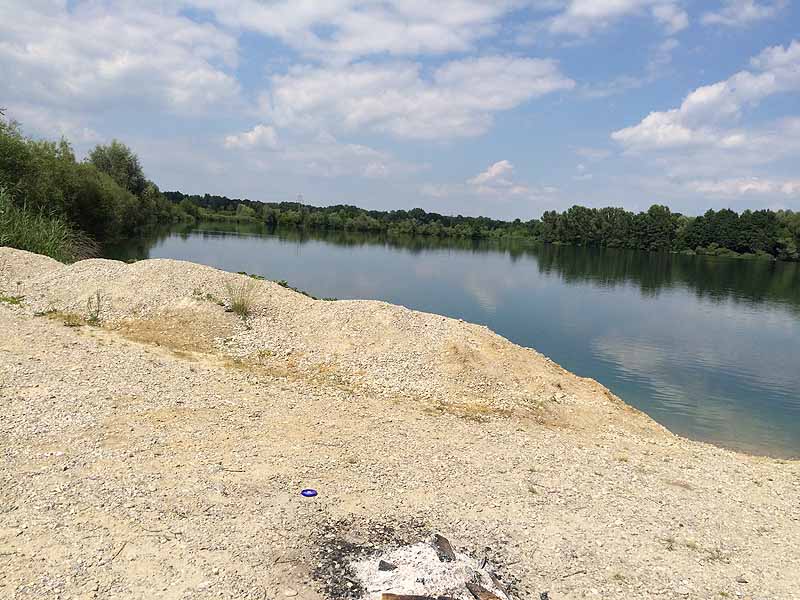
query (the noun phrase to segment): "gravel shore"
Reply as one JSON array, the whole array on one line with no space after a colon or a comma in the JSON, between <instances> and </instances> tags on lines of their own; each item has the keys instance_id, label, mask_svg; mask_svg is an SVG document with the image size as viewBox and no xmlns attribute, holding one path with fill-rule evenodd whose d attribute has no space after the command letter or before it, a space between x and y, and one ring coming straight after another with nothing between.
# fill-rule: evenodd
<instances>
[{"instance_id":1,"label":"gravel shore","mask_svg":"<svg viewBox=\"0 0 800 600\"><path fill-rule=\"evenodd\" d=\"M67 266L38 255L0 247L0 598L356 598L359 589L350 565L440 532L458 552L487 562L515 598L656 598L800 599L800 462L749 456L677 437L623 402L595 381L575 376L535 351L517 346L484 327L375 301L316 301L272 283L185 262L153 259L132 264L91 259ZM243 289L253 297L250 314L245 319L230 311L232 289ZM318 490L316 498L301 497L304 487Z\"/></svg>"}]
</instances>

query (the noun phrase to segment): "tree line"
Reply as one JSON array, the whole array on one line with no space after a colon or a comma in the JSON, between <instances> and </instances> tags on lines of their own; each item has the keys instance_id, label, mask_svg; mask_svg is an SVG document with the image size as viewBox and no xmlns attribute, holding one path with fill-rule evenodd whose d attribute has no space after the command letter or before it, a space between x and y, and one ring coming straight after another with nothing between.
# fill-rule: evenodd
<instances>
[{"instance_id":1,"label":"tree line","mask_svg":"<svg viewBox=\"0 0 800 600\"><path fill-rule=\"evenodd\" d=\"M618 207L590 208L576 205L563 212L546 211L540 219L505 221L480 217L448 216L419 209L388 211L367 210L347 205L317 207L291 202L261 202L210 195L187 195L180 192L165 192L165 196L198 219L260 222L270 227L296 228L318 230L372 232L393 235L413 235L452 238L494 239L507 237L524 238L554 244L621 248L655 251L728 256L763 257L792 261L800 260L800 214L791 211L747 210L740 214L730 209L710 210L701 216L693 217L674 212L662 205L653 205L645 212L634 213Z\"/></svg>"},{"instance_id":2,"label":"tree line","mask_svg":"<svg viewBox=\"0 0 800 600\"><path fill-rule=\"evenodd\" d=\"M96 146L85 160L78 161L69 142L62 137L59 141L37 140L24 136L17 123L0 118L0 244L43 253L68 261L96 254L104 242L137 235L148 227L183 221L207 220L260 223L269 228L376 233L392 236L419 236L429 239L486 239L517 238L564 245L610 247L653 251L738 256L759 256L791 261L800 260L800 212L764 210L737 212L725 209L694 217L672 212L666 206L654 205L645 212L636 213L620 208L589 208L576 205L563 212L546 211L540 219L504 221L485 217L449 216L419 209L386 211L367 210L348 205L318 207L292 202L263 202L212 195L187 195L177 191L162 193L156 184L146 178L136 153L119 141Z\"/></svg>"}]
</instances>

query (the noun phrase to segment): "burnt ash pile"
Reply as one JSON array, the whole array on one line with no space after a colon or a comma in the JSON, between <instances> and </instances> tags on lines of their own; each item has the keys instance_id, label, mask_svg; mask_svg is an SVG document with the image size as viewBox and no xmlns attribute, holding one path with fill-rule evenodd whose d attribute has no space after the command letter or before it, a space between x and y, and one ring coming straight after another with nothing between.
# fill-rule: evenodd
<instances>
[{"instance_id":1,"label":"burnt ash pile","mask_svg":"<svg viewBox=\"0 0 800 600\"><path fill-rule=\"evenodd\" d=\"M454 550L448 539L440 535L429 535L420 523L411 523L399 528L386 525L367 524L358 526L352 521L341 521L323 526L317 539L318 554L312 574L326 597L337 600L514 600L514 581L501 581L497 568L489 563L488 558L476 558Z\"/></svg>"}]
</instances>

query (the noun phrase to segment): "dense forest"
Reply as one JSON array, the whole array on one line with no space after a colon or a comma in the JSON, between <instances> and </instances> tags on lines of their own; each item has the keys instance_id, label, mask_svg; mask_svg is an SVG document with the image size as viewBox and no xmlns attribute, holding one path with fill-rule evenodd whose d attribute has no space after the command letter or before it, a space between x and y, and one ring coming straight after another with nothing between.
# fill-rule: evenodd
<instances>
[{"instance_id":1,"label":"dense forest","mask_svg":"<svg viewBox=\"0 0 800 600\"><path fill-rule=\"evenodd\" d=\"M505 221L483 217L449 216L422 210L371 211L347 205L316 207L292 202L272 203L207 195L186 195L179 192L161 192L156 184L146 178L137 156L119 140L95 147L84 161L78 161L69 142L63 138L58 141L36 140L23 135L18 125L0 118L0 244L47 254L65 262L97 254L104 243L136 235L155 225L204 220L258 223L270 228L377 233L389 236L417 236L429 239L526 239L552 244L622 248L652 251L770 258L793 261L800 260L800 212L762 210L738 213L725 209L694 217L673 213L666 206L654 205L646 212L634 213L621 208L589 208L577 205L563 212L547 211L540 219Z\"/></svg>"},{"instance_id":2,"label":"dense forest","mask_svg":"<svg viewBox=\"0 0 800 600\"><path fill-rule=\"evenodd\" d=\"M395 235L410 235L483 239L488 238L518 237L556 244L609 247L657 251L752 257L758 256L793 261L800 259L800 214L789 211L749 210L739 214L729 209L706 212L703 216L691 217L672 212L666 206L654 205L647 212L634 213L621 208L591 208L575 206L563 212L547 211L540 219L505 221L479 217L447 216L421 210L372 211L345 205L317 207L296 203L266 203L208 195L186 195L179 192L165 192L165 196L186 212L201 220L259 221L271 227L373 232Z\"/></svg>"}]
</instances>

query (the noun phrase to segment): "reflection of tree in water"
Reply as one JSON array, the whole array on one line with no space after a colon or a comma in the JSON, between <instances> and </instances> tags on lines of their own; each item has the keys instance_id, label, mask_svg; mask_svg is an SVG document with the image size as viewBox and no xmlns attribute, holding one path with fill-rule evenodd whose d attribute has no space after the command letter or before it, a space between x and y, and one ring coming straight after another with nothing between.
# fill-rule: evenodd
<instances>
[{"instance_id":1,"label":"reflection of tree in water","mask_svg":"<svg viewBox=\"0 0 800 600\"><path fill-rule=\"evenodd\" d=\"M591 282L605 286L624 284L635 284L643 294L656 295L664 289L683 287L695 292L698 297L719 301L730 300L752 302L772 301L787 304L800 311L800 264L758 259L751 260L654 253L627 250L584 248L545 245L537 248L536 253L540 271L557 273L567 282Z\"/></svg>"},{"instance_id":2,"label":"reflection of tree in water","mask_svg":"<svg viewBox=\"0 0 800 600\"><path fill-rule=\"evenodd\" d=\"M105 256L121 260L141 260L148 257L152 248L174 233L185 239L191 235L203 238L254 237L273 235L283 241L298 243L317 241L347 247L380 246L413 254L441 250L455 250L477 254L503 253L513 261L529 258L535 259L540 272L558 275L567 283L589 283L601 286L636 285L643 295L656 295L665 289L681 287L694 291L698 297L718 301L733 300L739 302L780 302L800 311L800 263L777 262L761 259L748 260L656 253L608 248L592 248L551 245L516 239L495 240L422 236L374 234L352 231L313 232L300 229L271 229L260 223L215 222L162 228L149 231L138 238L104 248Z\"/></svg>"},{"instance_id":3,"label":"reflection of tree in water","mask_svg":"<svg viewBox=\"0 0 800 600\"><path fill-rule=\"evenodd\" d=\"M117 241L104 243L101 250L103 257L128 262L132 262L149 258L152 248L172 235L178 234L183 237L191 231L191 226L184 224L168 225L147 229L141 232L138 237L117 240Z\"/></svg>"}]
</instances>

